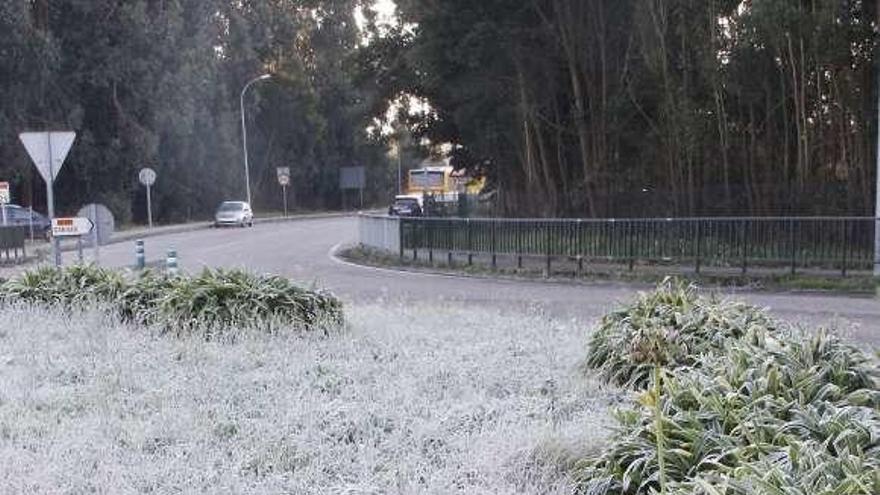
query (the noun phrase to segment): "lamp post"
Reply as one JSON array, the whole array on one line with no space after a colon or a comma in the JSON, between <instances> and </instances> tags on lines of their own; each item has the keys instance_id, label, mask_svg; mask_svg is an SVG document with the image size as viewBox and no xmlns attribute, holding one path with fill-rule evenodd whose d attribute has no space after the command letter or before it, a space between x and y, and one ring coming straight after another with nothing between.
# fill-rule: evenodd
<instances>
[{"instance_id":1,"label":"lamp post","mask_svg":"<svg viewBox=\"0 0 880 495\"><path fill-rule=\"evenodd\" d=\"M397 194L400 195L402 194L402 149L399 137L397 143L397 159L398 163L397 172Z\"/></svg>"},{"instance_id":2,"label":"lamp post","mask_svg":"<svg viewBox=\"0 0 880 495\"><path fill-rule=\"evenodd\" d=\"M246 199L249 205L253 208L251 198L251 191L249 177L249 164L248 159L247 136L246 122L245 118L244 99L247 90L254 84L271 78L271 74L265 74L249 81L242 90L240 97L241 119L243 142L244 168L245 177Z\"/></svg>"}]
</instances>

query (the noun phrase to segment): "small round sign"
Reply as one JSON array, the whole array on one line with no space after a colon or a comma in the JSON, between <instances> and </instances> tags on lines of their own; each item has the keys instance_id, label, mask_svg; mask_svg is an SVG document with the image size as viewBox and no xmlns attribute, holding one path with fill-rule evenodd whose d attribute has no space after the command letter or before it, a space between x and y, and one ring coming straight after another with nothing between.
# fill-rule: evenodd
<instances>
[{"instance_id":1,"label":"small round sign","mask_svg":"<svg viewBox=\"0 0 880 495\"><path fill-rule=\"evenodd\" d=\"M286 186L290 185L291 180L291 176L290 167L277 167L277 177L279 185Z\"/></svg>"},{"instance_id":2,"label":"small round sign","mask_svg":"<svg viewBox=\"0 0 880 495\"><path fill-rule=\"evenodd\" d=\"M151 186L155 183L157 176L156 172L150 168L142 168L139 173L139 180L143 186Z\"/></svg>"}]
</instances>

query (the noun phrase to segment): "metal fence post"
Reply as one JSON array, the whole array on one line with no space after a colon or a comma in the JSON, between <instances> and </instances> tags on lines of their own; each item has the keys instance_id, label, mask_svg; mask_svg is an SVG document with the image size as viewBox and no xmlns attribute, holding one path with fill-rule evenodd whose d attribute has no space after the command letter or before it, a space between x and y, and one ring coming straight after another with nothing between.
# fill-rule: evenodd
<instances>
[{"instance_id":1,"label":"metal fence post","mask_svg":"<svg viewBox=\"0 0 880 495\"><path fill-rule=\"evenodd\" d=\"M849 246L849 232L847 223L844 219L842 228L843 234L843 242L842 265L842 276L847 278L847 266Z\"/></svg>"},{"instance_id":2,"label":"metal fence post","mask_svg":"<svg viewBox=\"0 0 880 495\"><path fill-rule=\"evenodd\" d=\"M425 225L428 232L427 241L428 246L429 263L433 264L434 258L433 254L434 246L434 237L435 239L434 224L431 220L430 223Z\"/></svg>"},{"instance_id":3,"label":"metal fence post","mask_svg":"<svg viewBox=\"0 0 880 495\"><path fill-rule=\"evenodd\" d=\"M578 219L576 225L576 240L577 262L577 275L580 276L583 274L583 224L582 219Z\"/></svg>"},{"instance_id":4,"label":"metal fence post","mask_svg":"<svg viewBox=\"0 0 880 495\"><path fill-rule=\"evenodd\" d=\"M522 223L515 223L515 230L517 258L517 269L521 270L523 267L523 231L524 231Z\"/></svg>"},{"instance_id":5,"label":"metal fence post","mask_svg":"<svg viewBox=\"0 0 880 495\"><path fill-rule=\"evenodd\" d=\"M795 231L795 224L794 220L789 219L790 232L791 264L791 274L794 275L796 274L797 250Z\"/></svg>"},{"instance_id":6,"label":"metal fence post","mask_svg":"<svg viewBox=\"0 0 880 495\"><path fill-rule=\"evenodd\" d=\"M747 267L748 261L749 251L748 220L743 220L742 223L742 274L746 275L747 271Z\"/></svg>"},{"instance_id":7,"label":"metal fence post","mask_svg":"<svg viewBox=\"0 0 880 495\"><path fill-rule=\"evenodd\" d=\"M406 224L403 219L399 219L398 222L399 251L399 257L402 261L404 257L405 241L405 232Z\"/></svg>"},{"instance_id":8,"label":"metal fence post","mask_svg":"<svg viewBox=\"0 0 880 495\"><path fill-rule=\"evenodd\" d=\"M634 241L636 228L635 227L635 220L628 221L629 228L625 230L629 231L629 234L627 244L628 255L628 259L629 271L633 272L634 268L635 255L634 246Z\"/></svg>"},{"instance_id":9,"label":"metal fence post","mask_svg":"<svg viewBox=\"0 0 880 495\"><path fill-rule=\"evenodd\" d=\"M446 220L447 236L447 264L452 267L453 261L454 237L453 234L453 227L455 220Z\"/></svg>"},{"instance_id":10,"label":"metal fence post","mask_svg":"<svg viewBox=\"0 0 880 495\"><path fill-rule=\"evenodd\" d=\"M472 240L471 225L470 218L466 218L466 233L467 253L468 251L467 258L468 266L471 266L473 263L473 249Z\"/></svg>"},{"instance_id":11,"label":"metal fence post","mask_svg":"<svg viewBox=\"0 0 880 495\"><path fill-rule=\"evenodd\" d=\"M497 241L496 236L496 232L497 224L496 219L493 218L491 221L491 262L493 270L497 269L497 254L496 252L497 248L496 243Z\"/></svg>"},{"instance_id":12,"label":"metal fence post","mask_svg":"<svg viewBox=\"0 0 880 495\"><path fill-rule=\"evenodd\" d=\"M545 222L546 236L545 235L546 266L546 277L550 277L552 272L551 245L551 225L549 222Z\"/></svg>"},{"instance_id":13,"label":"metal fence post","mask_svg":"<svg viewBox=\"0 0 880 495\"><path fill-rule=\"evenodd\" d=\"M412 241L413 253L412 257L413 261L418 261L418 254L419 242L421 239L421 233L419 227L422 221L416 220L412 222L413 229L412 234Z\"/></svg>"},{"instance_id":14,"label":"metal fence post","mask_svg":"<svg viewBox=\"0 0 880 495\"><path fill-rule=\"evenodd\" d=\"M701 228L700 219L695 219L696 226L695 265L696 274L700 274L701 266Z\"/></svg>"}]
</instances>

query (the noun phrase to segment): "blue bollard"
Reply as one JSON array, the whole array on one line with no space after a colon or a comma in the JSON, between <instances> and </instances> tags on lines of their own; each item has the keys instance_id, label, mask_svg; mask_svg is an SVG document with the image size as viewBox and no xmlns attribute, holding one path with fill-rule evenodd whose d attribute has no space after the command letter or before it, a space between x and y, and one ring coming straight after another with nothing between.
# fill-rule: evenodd
<instances>
[{"instance_id":1,"label":"blue bollard","mask_svg":"<svg viewBox=\"0 0 880 495\"><path fill-rule=\"evenodd\" d=\"M136 269L141 270L145 269L145 248L143 240L136 240Z\"/></svg>"}]
</instances>

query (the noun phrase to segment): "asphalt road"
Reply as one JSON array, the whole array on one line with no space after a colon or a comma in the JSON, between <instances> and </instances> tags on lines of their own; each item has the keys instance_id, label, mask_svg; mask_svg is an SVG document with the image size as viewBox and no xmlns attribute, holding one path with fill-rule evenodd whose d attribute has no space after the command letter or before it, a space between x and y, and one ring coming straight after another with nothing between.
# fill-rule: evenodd
<instances>
[{"instance_id":1,"label":"asphalt road","mask_svg":"<svg viewBox=\"0 0 880 495\"><path fill-rule=\"evenodd\" d=\"M453 301L463 304L484 306L512 312L541 311L552 317L575 318L588 323L645 288L613 283L582 284L567 282L521 281L455 277L369 268L345 264L330 255L334 247L356 241L357 219L349 217L297 221L286 223L259 225L249 229L206 230L155 237L145 240L148 263L161 263L168 249L176 249L181 269L193 271L205 266L218 267L240 267L263 273L279 274L332 290L345 300L363 302L399 302L440 305ZM770 310L779 317L811 327L826 326L847 337L870 346L880 346L880 299L819 294L740 293L733 296ZM127 242L101 248L101 264L114 267L131 266L134 262L134 242ZM65 258L72 261L75 254L66 252Z\"/></svg>"}]
</instances>

